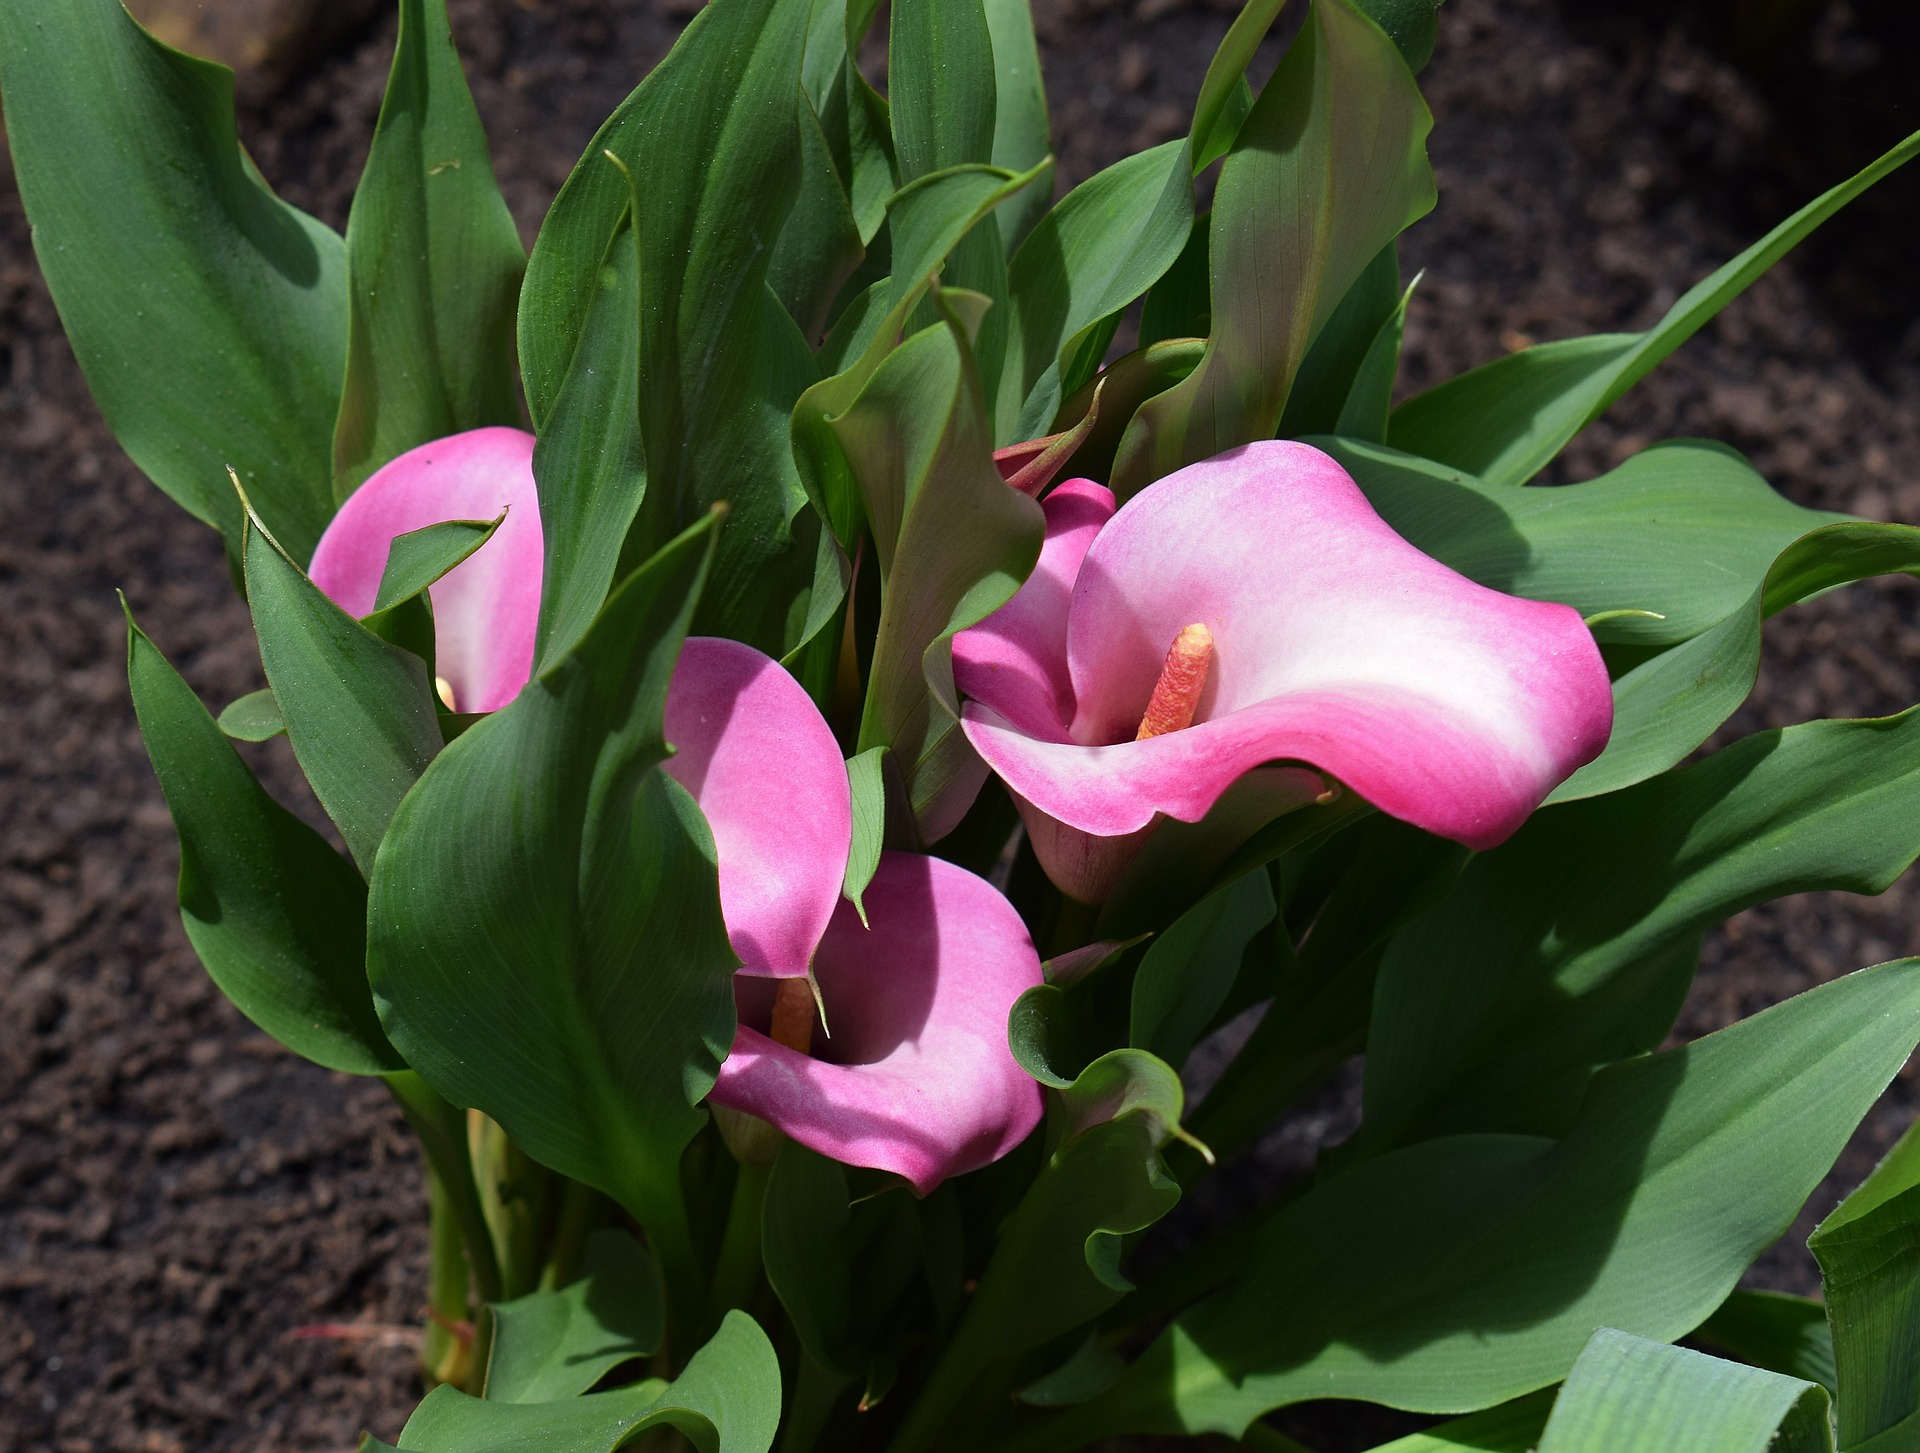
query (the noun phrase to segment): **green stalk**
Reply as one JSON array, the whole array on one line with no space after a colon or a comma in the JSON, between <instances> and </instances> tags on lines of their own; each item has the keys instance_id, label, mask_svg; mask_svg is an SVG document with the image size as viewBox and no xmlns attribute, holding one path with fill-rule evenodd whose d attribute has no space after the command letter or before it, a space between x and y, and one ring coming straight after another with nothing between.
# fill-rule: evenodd
<instances>
[{"instance_id":1,"label":"green stalk","mask_svg":"<svg viewBox=\"0 0 1920 1453\"><path fill-rule=\"evenodd\" d=\"M798 1355L796 1387L783 1421L779 1453L811 1453L827 1423L835 1403L854 1379L824 1369L802 1351Z\"/></svg>"},{"instance_id":2,"label":"green stalk","mask_svg":"<svg viewBox=\"0 0 1920 1453\"><path fill-rule=\"evenodd\" d=\"M727 1310L748 1307L760 1284L763 1268L761 1245L762 1209L771 1166L742 1163L739 1167L711 1289L708 1323L716 1323Z\"/></svg>"},{"instance_id":3,"label":"green stalk","mask_svg":"<svg viewBox=\"0 0 1920 1453\"><path fill-rule=\"evenodd\" d=\"M563 1177L560 1209L551 1252L541 1277L540 1290L552 1290L566 1286L578 1278L588 1236L604 1224L607 1203L605 1198L597 1189L583 1182Z\"/></svg>"},{"instance_id":4,"label":"green stalk","mask_svg":"<svg viewBox=\"0 0 1920 1453\"><path fill-rule=\"evenodd\" d=\"M465 1113L445 1100L414 1072L402 1071L382 1076L419 1139L431 1176L436 1177L446 1196L449 1218L458 1228L478 1299L484 1303L501 1299L500 1271L468 1155Z\"/></svg>"},{"instance_id":5,"label":"green stalk","mask_svg":"<svg viewBox=\"0 0 1920 1453\"><path fill-rule=\"evenodd\" d=\"M663 1185L648 1182L634 1185L623 1203L645 1233L648 1247L661 1272L667 1295L667 1337L663 1349L672 1372L684 1366L695 1347L682 1343L703 1324L708 1293L700 1259L693 1242L683 1191L676 1176Z\"/></svg>"},{"instance_id":6,"label":"green stalk","mask_svg":"<svg viewBox=\"0 0 1920 1453\"><path fill-rule=\"evenodd\" d=\"M430 1386L445 1383L462 1386L467 1382L470 1366L471 1340L460 1338L454 1327L470 1322L470 1273L462 1233L441 1177L428 1166L430 1249L429 1304L433 1312L424 1330L420 1353L421 1373Z\"/></svg>"}]
</instances>

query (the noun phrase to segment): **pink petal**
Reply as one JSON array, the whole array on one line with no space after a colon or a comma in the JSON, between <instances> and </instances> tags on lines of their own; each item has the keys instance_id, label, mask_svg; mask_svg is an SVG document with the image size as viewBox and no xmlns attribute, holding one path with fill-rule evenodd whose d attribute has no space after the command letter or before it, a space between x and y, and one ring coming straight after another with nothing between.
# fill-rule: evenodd
<instances>
[{"instance_id":1,"label":"pink petal","mask_svg":"<svg viewBox=\"0 0 1920 1453\"><path fill-rule=\"evenodd\" d=\"M543 538L532 466L534 436L516 429L490 426L435 440L397 457L370 476L340 508L317 545L308 573L317 587L356 618L371 613L392 542L397 536L450 520L490 520L506 509L508 515L489 542L429 589L435 620L436 672L452 686L458 711L494 711L515 697L531 674L543 571Z\"/></svg>"},{"instance_id":2,"label":"pink petal","mask_svg":"<svg viewBox=\"0 0 1920 1453\"><path fill-rule=\"evenodd\" d=\"M1072 684L1066 669L1067 618L1072 589L1088 549L1116 510L1112 491L1088 479L1063 481L1042 503L1046 527L1041 553L1029 578L1006 604L977 625L954 635L953 664L956 687L965 695L991 701L1024 731L1063 739L1073 710Z\"/></svg>"},{"instance_id":3,"label":"pink petal","mask_svg":"<svg viewBox=\"0 0 1920 1453\"><path fill-rule=\"evenodd\" d=\"M670 684L664 719L667 739L676 750L663 769L698 801L715 840L722 909L731 942L747 973L778 977L803 976L841 896L852 831L850 787L838 744L810 696L782 666L756 649L730 640L694 637L685 642Z\"/></svg>"},{"instance_id":4,"label":"pink petal","mask_svg":"<svg viewBox=\"0 0 1920 1453\"><path fill-rule=\"evenodd\" d=\"M1578 613L1565 606L1513 598L1470 582L1400 539L1377 515L1339 465L1309 445L1262 441L1167 476L1127 503L1085 552L1067 613L1065 661L1073 716L1040 721L1031 693L1001 692L998 678L973 677L963 723L974 745L1014 791L1069 826L1109 837L1137 831L1157 813L1196 822L1242 772L1269 760L1299 760L1325 770L1384 811L1478 849L1502 842L1558 782L1601 751L1611 726L1611 692L1599 653ZM1139 743L1131 740L1173 637L1194 621L1209 625L1216 645L1213 666L1195 726ZM1057 680L1060 662L1035 626L1020 624L1033 672Z\"/></svg>"},{"instance_id":5,"label":"pink petal","mask_svg":"<svg viewBox=\"0 0 1920 1453\"><path fill-rule=\"evenodd\" d=\"M863 929L851 905L841 904L814 960L831 1038L815 1030L817 1058L796 1052L743 1023L711 1096L713 1102L758 1116L807 1146L845 1163L896 1172L924 1196L943 1179L991 1163L1018 1145L1037 1126L1043 1109L1040 1088L1016 1064L1007 1046L1007 1018L1018 995L1042 982L1039 960L1017 913L990 884L943 859L887 852L865 896L872 929Z\"/></svg>"}]
</instances>

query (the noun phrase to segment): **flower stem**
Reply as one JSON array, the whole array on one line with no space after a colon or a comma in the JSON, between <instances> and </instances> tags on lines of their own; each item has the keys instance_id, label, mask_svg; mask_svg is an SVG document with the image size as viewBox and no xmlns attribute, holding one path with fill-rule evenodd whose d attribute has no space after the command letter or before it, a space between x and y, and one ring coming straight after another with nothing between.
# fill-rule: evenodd
<instances>
[{"instance_id":1,"label":"flower stem","mask_svg":"<svg viewBox=\"0 0 1920 1453\"><path fill-rule=\"evenodd\" d=\"M552 1290L566 1286L578 1277L587 1238L605 1222L606 1198L591 1185L569 1178L562 1181L560 1210L552 1248L541 1276L540 1290Z\"/></svg>"},{"instance_id":2,"label":"flower stem","mask_svg":"<svg viewBox=\"0 0 1920 1453\"><path fill-rule=\"evenodd\" d=\"M402 1071L382 1076L419 1139L430 1173L445 1191L449 1216L458 1228L478 1298L483 1303L501 1299L501 1281L491 1235L480 1201L467 1148L465 1112L450 1104L413 1071Z\"/></svg>"},{"instance_id":3,"label":"flower stem","mask_svg":"<svg viewBox=\"0 0 1920 1453\"><path fill-rule=\"evenodd\" d=\"M422 1375L431 1386L447 1382L459 1387L467 1383L472 1349L472 1334L462 1337L460 1327L471 1327L470 1274L462 1233L441 1177L430 1165L428 1169L429 1211L429 1305L432 1310L422 1337L420 1357Z\"/></svg>"},{"instance_id":4,"label":"flower stem","mask_svg":"<svg viewBox=\"0 0 1920 1453\"><path fill-rule=\"evenodd\" d=\"M762 1274L761 1230L763 1201L770 1173L769 1166L744 1163L740 1164L712 1284L709 1322L716 1322L727 1310L747 1307L758 1289Z\"/></svg>"}]
</instances>

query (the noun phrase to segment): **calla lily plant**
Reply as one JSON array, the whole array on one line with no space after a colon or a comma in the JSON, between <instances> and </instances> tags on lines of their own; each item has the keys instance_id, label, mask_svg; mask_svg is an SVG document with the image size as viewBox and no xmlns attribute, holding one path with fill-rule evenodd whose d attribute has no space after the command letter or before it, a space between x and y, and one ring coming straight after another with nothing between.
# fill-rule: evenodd
<instances>
[{"instance_id":1,"label":"calla lily plant","mask_svg":"<svg viewBox=\"0 0 1920 1453\"><path fill-rule=\"evenodd\" d=\"M1568 443L1801 237L1920 149L1911 137L1694 287L1650 330L1536 345L1405 397L1400 236L1436 202L1418 74L1435 45L1433 0L1251 0L1223 34L1183 135L1059 188L1026 0L712 0L600 131L525 248L494 180L443 0L399 0L395 64L344 237L279 200L236 144L228 74L155 41L113 0L0 4L8 140L47 279L102 411L140 467L221 536L258 640L264 685L213 715L128 614L133 706L180 837L182 926L218 986L290 1052L388 1085L421 1146L431 1261L416 1413L361 1446L418 1453L600 1453L683 1437L702 1450L1064 1453L1132 1433L1300 1450L1297 1404L1366 1401L1428 1418L1420 1448L1876 1448L1920 1417L1905 1339L1920 1162L1904 1145L1815 1233L1825 1304L1745 1284L1920 1039L1920 963L1868 967L1689 1045L1668 1044L1707 929L1757 902L1811 888L1880 891L1920 855L1920 718L1811 722L1726 742L1714 737L1753 686L1765 617L1873 573L1920 573L1920 529L1802 509L1724 446L1671 440L1586 480L1554 464ZM313 791L290 811L254 771L284 751ZM885 39L885 95L860 58Z\"/></svg>"}]
</instances>

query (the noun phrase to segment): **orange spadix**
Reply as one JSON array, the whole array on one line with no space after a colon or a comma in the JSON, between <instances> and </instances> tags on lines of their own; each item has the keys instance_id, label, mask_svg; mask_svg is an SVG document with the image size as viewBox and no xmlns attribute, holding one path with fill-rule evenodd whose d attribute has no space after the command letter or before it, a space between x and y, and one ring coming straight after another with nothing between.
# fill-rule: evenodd
<instances>
[{"instance_id":1,"label":"orange spadix","mask_svg":"<svg viewBox=\"0 0 1920 1453\"><path fill-rule=\"evenodd\" d=\"M777 1042L802 1054L809 1054L816 1006L810 985L805 978L783 978L778 981L770 1029L770 1037Z\"/></svg>"},{"instance_id":2,"label":"orange spadix","mask_svg":"<svg viewBox=\"0 0 1920 1453\"><path fill-rule=\"evenodd\" d=\"M1213 654L1213 637L1205 623L1193 623L1181 630L1171 645L1136 736L1138 741L1182 730L1191 725L1206 683Z\"/></svg>"}]
</instances>

